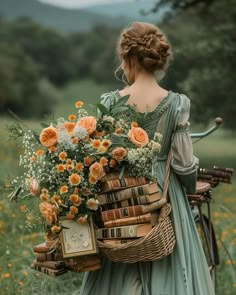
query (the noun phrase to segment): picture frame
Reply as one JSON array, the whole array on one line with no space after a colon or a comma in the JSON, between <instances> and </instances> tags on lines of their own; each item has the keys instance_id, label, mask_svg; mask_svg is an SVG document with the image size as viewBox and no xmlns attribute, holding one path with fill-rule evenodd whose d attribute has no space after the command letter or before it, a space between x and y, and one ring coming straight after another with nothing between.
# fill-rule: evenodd
<instances>
[{"instance_id":1,"label":"picture frame","mask_svg":"<svg viewBox=\"0 0 236 295\"><path fill-rule=\"evenodd\" d=\"M62 228L60 235L60 240L62 247L62 251L64 259L65 258L75 257L88 255L90 254L94 254L98 252L96 241L94 226L92 220L92 218L88 218L88 223L79 223L73 220L64 219L60 220L60 224Z\"/></svg>"}]
</instances>

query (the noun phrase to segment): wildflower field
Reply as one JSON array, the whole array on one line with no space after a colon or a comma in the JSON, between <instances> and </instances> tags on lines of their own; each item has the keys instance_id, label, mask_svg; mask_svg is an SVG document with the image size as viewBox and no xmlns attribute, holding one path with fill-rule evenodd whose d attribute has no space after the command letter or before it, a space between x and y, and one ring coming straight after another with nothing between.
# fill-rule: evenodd
<instances>
[{"instance_id":1,"label":"wildflower field","mask_svg":"<svg viewBox=\"0 0 236 295\"><path fill-rule=\"evenodd\" d=\"M56 278L48 276L31 269L30 266L34 258L32 247L44 241L44 231L43 227L29 228L26 224L26 218L24 212L24 205L30 205L22 202L9 202L6 191L0 193L0 295L30 294L65 295L79 294L83 274L70 272ZM212 212L214 225L217 237L220 257L220 265L217 272L217 295L232 295L236 293L236 185L236 179L234 176L233 184L220 184L213 192ZM206 139L194 145L195 154L200 158L200 166L210 168L214 165L229 167L236 169L235 136L224 131L220 130ZM0 118L0 180L4 181L8 181L8 175L11 179L23 172L18 168L18 161L21 148L15 141L8 141L8 133L4 124L10 124L9 119ZM57 116L66 109L66 115L70 110L69 104L73 107L73 100L68 102L66 107L59 105L55 112ZM32 130L40 128L38 122L26 122ZM68 93L64 96L69 96L71 89L68 89ZM4 183L0 183L1 188ZM94 91L91 86L91 91Z\"/></svg>"}]
</instances>

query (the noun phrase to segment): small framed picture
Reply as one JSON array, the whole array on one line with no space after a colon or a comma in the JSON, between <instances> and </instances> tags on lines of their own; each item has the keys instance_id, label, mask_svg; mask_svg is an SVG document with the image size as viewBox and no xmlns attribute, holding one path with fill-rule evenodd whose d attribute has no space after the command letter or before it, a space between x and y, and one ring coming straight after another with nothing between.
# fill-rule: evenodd
<instances>
[{"instance_id":1,"label":"small framed picture","mask_svg":"<svg viewBox=\"0 0 236 295\"><path fill-rule=\"evenodd\" d=\"M73 220L62 220L60 221L62 228L61 232L60 237L62 248L63 257L65 258L81 256L97 253L96 241L93 223L90 217L87 223L79 223Z\"/></svg>"}]
</instances>

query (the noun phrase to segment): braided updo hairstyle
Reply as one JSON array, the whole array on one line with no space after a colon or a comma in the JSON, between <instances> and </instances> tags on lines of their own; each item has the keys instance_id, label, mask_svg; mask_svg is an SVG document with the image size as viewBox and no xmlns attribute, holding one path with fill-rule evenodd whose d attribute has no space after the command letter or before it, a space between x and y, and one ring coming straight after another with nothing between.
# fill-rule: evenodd
<instances>
[{"instance_id":1,"label":"braided updo hairstyle","mask_svg":"<svg viewBox=\"0 0 236 295\"><path fill-rule=\"evenodd\" d=\"M155 26L151 24L142 22L134 22L127 28L122 31L120 37L118 41L118 55L121 61L123 60L129 64L132 57L136 57L140 66L148 72L153 73L160 71L161 73L167 69L171 55L170 45L167 40L163 33Z\"/></svg>"}]
</instances>

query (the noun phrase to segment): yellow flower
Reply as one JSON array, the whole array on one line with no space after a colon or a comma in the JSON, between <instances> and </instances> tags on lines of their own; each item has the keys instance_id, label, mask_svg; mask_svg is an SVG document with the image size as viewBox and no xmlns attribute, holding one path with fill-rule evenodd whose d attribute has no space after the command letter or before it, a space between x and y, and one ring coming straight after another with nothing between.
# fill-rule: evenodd
<instances>
[{"instance_id":1,"label":"yellow flower","mask_svg":"<svg viewBox=\"0 0 236 295\"><path fill-rule=\"evenodd\" d=\"M36 156L38 157L42 156L44 154L44 150L40 149L38 151L37 149Z\"/></svg>"},{"instance_id":2,"label":"yellow flower","mask_svg":"<svg viewBox=\"0 0 236 295\"><path fill-rule=\"evenodd\" d=\"M74 214L78 213L78 209L74 206L70 206L70 213Z\"/></svg>"},{"instance_id":3,"label":"yellow flower","mask_svg":"<svg viewBox=\"0 0 236 295\"><path fill-rule=\"evenodd\" d=\"M75 104L76 109L77 108L81 108L83 106L83 102L81 101L77 101Z\"/></svg>"},{"instance_id":4,"label":"yellow flower","mask_svg":"<svg viewBox=\"0 0 236 295\"><path fill-rule=\"evenodd\" d=\"M70 184L75 186L79 184L81 182L81 178L78 174L74 173L69 176L69 180Z\"/></svg>"},{"instance_id":5,"label":"yellow flower","mask_svg":"<svg viewBox=\"0 0 236 295\"><path fill-rule=\"evenodd\" d=\"M74 114L70 114L68 117L68 118L70 121L74 121L76 118L76 117Z\"/></svg>"},{"instance_id":6,"label":"yellow flower","mask_svg":"<svg viewBox=\"0 0 236 295\"><path fill-rule=\"evenodd\" d=\"M63 151L63 153L62 151L59 155L59 159L62 161L66 161L65 160L67 156L67 153Z\"/></svg>"},{"instance_id":7,"label":"yellow flower","mask_svg":"<svg viewBox=\"0 0 236 295\"><path fill-rule=\"evenodd\" d=\"M64 172L64 165L62 164L58 164L57 167L57 172L60 173Z\"/></svg>"},{"instance_id":8,"label":"yellow flower","mask_svg":"<svg viewBox=\"0 0 236 295\"><path fill-rule=\"evenodd\" d=\"M98 208L99 203L98 200L95 199L95 198L91 198L86 202L88 203L86 203L89 208L89 209L93 210L97 210Z\"/></svg>"},{"instance_id":9,"label":"yellow flower","mask_svg":"<svg viewBox=\"0 0 236 295\"><path fill-rule=\"evenodd\" d=\"M61 187L60 190L60 194L64 194L68 192L68 187L65 185Z\"/></svg>"}]
</instances>

